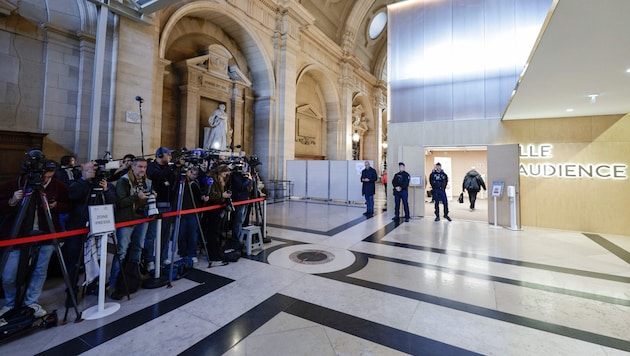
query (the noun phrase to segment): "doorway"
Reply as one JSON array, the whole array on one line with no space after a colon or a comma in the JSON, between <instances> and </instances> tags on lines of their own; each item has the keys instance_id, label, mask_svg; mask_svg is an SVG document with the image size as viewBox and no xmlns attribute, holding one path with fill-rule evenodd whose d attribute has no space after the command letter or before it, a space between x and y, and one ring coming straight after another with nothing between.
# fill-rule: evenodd
<instances>
[{"instance_id":1,"label":"doorway","mask_svg":"<svg viewBox=\"0 0 630 356\"><path fill-rule=\"evenodd\" d=\"M442 169L448 174L449 182L446 192L449 204L449 215L452 219L461 220L479 221L488 222L488 209L489 205L488 192L483 190L478 193L474 211L470 209L468 193L464 191L464 203L458 203L458 197L461 192L464 178L469 171L474 168L480 174L488 188L487 146L467 146L439 147L433 146L431 147L425 147L425 166L427 170L426 176L425 193L425 216L430 217L434 217L434 204L431 194L431 187L429 181L429 176L436 163L441 163ZM443 208L440 204L440 218L443 214Z\"/></svg>"}]
</instances>

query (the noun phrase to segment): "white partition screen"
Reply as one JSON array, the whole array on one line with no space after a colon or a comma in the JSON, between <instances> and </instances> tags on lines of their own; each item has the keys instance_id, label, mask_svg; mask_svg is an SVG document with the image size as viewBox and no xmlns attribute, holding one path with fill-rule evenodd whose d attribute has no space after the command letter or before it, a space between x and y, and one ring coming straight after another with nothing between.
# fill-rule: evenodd
<instances>
[{"instance_id":1,"label":"white partition screen","mask_svg":"<svg viewBox=\"0 0 630 356\"><path fill-rule=\"evenodd\" d=\"M291 181L292 185L292 191L291 193L293 196L304 197L306 196L306 161L290 160L286 162L286 174L287 180Z\"/></svg>"},{"instance_id":2,"label":"white partition screen","mask_svg":"<svg viewBox=\"0 0 630 356\"><path fill-rule=\"evenodd\" d=\"M313 161L307 161L306 193L306 197L311 198L329 199L329 174L330 172L329 161L311 160Z\"/></svg>"},{"instance_id":3,"label":"white partition screen","mask_svg":"<svg viewBox=\"0 0 630 356\"><path fill-rule=\"evenodd\" d=\"M331 174L330 181L330 199L335 200L341 200L348 201L347 193L348 194L347 180L348 172L348 161L330 161L330 170Z\"/></svg>"}]
</instances>

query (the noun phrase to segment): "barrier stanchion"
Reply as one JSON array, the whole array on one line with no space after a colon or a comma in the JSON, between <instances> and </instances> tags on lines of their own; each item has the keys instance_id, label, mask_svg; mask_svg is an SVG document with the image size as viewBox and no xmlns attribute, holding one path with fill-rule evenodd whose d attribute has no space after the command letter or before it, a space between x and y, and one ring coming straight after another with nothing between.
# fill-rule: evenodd
<instances>
[{"instance_id":1,"label":"barrier stanchion","mask_svg":"<svg viewBox=\"0 0 630 356\"><path fill-rule=\"evenodd\" d=\"M98 304L86 309L82 314L84 319L89 320L98 319L112 314L120 309L120 304L113 302L105 303L106 266L107 264L107 241L110 234L116 240L114 218L113 205L107 205L89 206L90 225L90 229L94 236L100 236L101 242L100 250L99 281L99 287Z\"/></svg>"}]
</instances>

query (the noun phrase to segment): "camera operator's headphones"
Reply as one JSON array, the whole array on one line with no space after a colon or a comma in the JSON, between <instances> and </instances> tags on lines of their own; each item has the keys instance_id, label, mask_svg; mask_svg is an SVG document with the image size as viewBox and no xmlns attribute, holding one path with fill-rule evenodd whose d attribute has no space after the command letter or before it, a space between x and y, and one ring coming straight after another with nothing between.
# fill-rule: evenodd
<instances>
[{"instance_id":1,"label":"camera operator's headphones","mask_svg":"<svg viewBox=\"0 0 630 356\"><path fill-rule=\"evenodd\" d=\"M166 147L161 147L156 150L156 157L159 158L163 158L165 153L171 153L175 151L169 149Z\"/></svg>"}]
</instances>

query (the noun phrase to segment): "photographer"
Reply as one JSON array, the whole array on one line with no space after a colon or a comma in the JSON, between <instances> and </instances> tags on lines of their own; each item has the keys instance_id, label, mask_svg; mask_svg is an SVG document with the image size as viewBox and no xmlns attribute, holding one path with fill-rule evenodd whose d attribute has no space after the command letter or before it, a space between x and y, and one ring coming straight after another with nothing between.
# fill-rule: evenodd
<instances>
[{"instance_id":1,"label":"photographer","mask_svg":"<svg viewBox=\"0 0 630 356\"><path fill-rule=\"evenodd\" d=\"M69 200L72 205L70 216L67 225L69 230L85 228L89 221L89 206L94 205L116 204L116 193L114 185L108 182L102 169L96 162L89 162L81 165L81 178L71 183L69 190ZM85 235L76 235L65 239L62 250L67 270L75 291L75 296L77 289L76 285L78 278L78 268L81 262L79 259L83 245ZM66 307L70 301L67 297Z\"/></svg>"},{"instance_id":2,"label":"photographer","mask_svg":"<svg viewBox=\"0 0 630 356\"><path fill-rule=\"evenodd\" d=\"M249 171L245 170L243 164L241 163L237 165L236 164L234 172L230 176L229 183L228 185L232 192L232 201L235 202L244 201L249 199L251 190L254 182ZM241 238L241 233L243 225L248 209L248 204L242 204L240 205L236 205L231 217L231 221L232 239L238 241L239 245L242 243Z\"/></svg>"},{"instance_id":3,"label":"photographer","mask_svg":"<svg viewBox=\"0 0 630 356\"><path fill-rule=\"evenodd\" d=\"M151 191L151 181L146 178L147 162L144 158L136 158L133 162L132 166L129 172L120 178L116 185L116 204L115 217L116 223L128 221L145 217L142 209L145 207ZM123 261L129 250L129 262L139 264L145 237L148 225L148 221L142 223L118 228L116 232L117 242L117 250L118 258L113 258L109 281L108 294L113 297L116 293L116 282L121 269L119 261Z\"/></svg>"},{"instance_id":4,"label":"photographer","mask_svg":"<svg viewBox=\"0 0 630 356\"><path fill-rule=\"evenodd\" d=\"M120 165L118 169L117 169L113 172L111 174L107 179L108 182L115 182L128 172L135 158L136 157L132 154L126 154L123 158Z\"/></svg>"},{"instance_id":5,"label":"photographer","mask_svg":"<svg viewBox=\"0 0 630 356\"><path fill-rule=\"evenodd\" d=\"M173 191L178 181L180 170L184 163L180 159L175 165L171 164L173 150L163 147L156 149L155 160L148 164L147 169L147 176L153 183L153 188L157 195L157 207L160 214L172 211L171 202L173 198ZM147 271L152 271L155 267L155 241L157 238L157 225L159 221L157 218L149 223L144 249L144 259L147 264ZM169 264L168 257L168 243L171 238L171 229L173 218L161 218L161 259L164 264Z\"/></svg>"},{"instance_id":6,"label":"photographer","mask_svg":"<svg viewBox=\"0 0 630 356\"><path fill-rule=\"evenodd\" d=\"M59 214L69 212L68 195L68 186L52 178L58 166L54 161L46 160L40 150L33 150L29 152L30 157L27 162L36 167L22 173L15 181L7 182L0 190L0 213L6 216L6 222L2 227L1 236L10 236L15 223L14 219L20 212L22 199L33 190L29 207L34 207L33 211L25 211L24 219L18 229L18 237L32 236L56 231L60 231ZM47 276L48 265L54 248L48 241L37 244L16 245L10 253L2 274L2 284L5 294L5 305L0 311L0 316L17 306L16 302L21 302L35 311L33 316L38 317L45 316L48 312L37 303ZM33 266L27 266L29 256L23 255L38 251L36 262L29 280L20 280L19 276L24 279L23 268ZM54 226L49 227L45 208L41 203L38 190L42 192L47 198ZM22 294L26 286L26 293L22 296L18 295L18 288Z\"/></svg>"},{"instance_id":7,"label":"photographer","mask_svg":"<svg viewBox=\"0 0 630 356\"><path fill-rule=\"evenodd\" d=\"M215 267L227 265L228 263L223 261L221 255L222 235L224 230L227 214L226 209L217 209L208 211L204 215L203 224L204 234L208 238L209 250L209 267ZM211 206L225 203L227 199L231 198L231 193L225 190L229 178L230 170L227 165L222 164L210 171L208 179L208 185L207 192L208 200L206 204Z\"/></svg>"}]
</instances>

